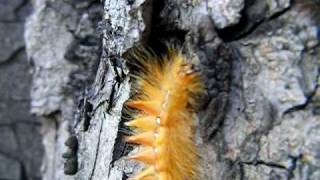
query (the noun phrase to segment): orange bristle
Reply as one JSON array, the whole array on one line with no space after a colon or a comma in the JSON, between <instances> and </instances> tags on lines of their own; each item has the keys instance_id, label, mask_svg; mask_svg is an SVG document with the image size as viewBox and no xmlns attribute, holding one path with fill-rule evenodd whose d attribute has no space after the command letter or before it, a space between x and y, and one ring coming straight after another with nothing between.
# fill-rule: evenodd
<instances>
[{"instance_id":1,"label":"orange bristle","mask_svg":"<svg viewBox=\"0 0 320 180\"><path fill-rule=\"evenodd\" d=\"M154 130L157 128L157 124L156 119L154 116L146 116L144 117L140 117L133 120L125 123L126 126L135 127L145 131L149 131Z\"/></svg>"},{"instance_id":2,"label":"orange bristle","mask_svg":"<svg viewBox=\"0 0 320 180\"><path fill-rule=\"evenodd\" d=\"M155 175L155 170L152 166L150 167L149 167L141 172L141 173L134 177L133 180L142 180L146 178L149 178Z\"/></svg>"},{"instance_id":3,"label":"orange bristle","mask_svg":"<svg viewBox=\"0 0 320 180\"><path fill-rule=\"evenodd\" d=\"M142 133L141 133L137 135L130 136L126 138L126 141L132 143L139 144L147 146L153 146L155 137L153 136L155 136L153 132L148 132L150 131Z\"/></svg>"},{"instance_id":4,"label":"orange bristle","mask_svg":"<svg viewBox=\"0 0 320 180\"><path fill-rule=\"evenodd\" d=\"M153 101L130 101L126 102L126 104L128 107L137 109L146 112L144 113L148 113L150 115L155 115L159 114L159 107L157 107L158 103L159 102Z\"/></svg>"},{"instance_id":5,"label":"orange bristle","mask_svg":"<svg viewBox=\"0 0 320 180\"><path fill-rule=\"evenodd\" d=\"M187 62L185 58L180 52L169 48L167 56L160 58L152 56L146 52L140 52L133 54L137 64L135 67L142 68L134 75L137 95L125 104L129 107L140 111L133 120L126 123L127 126L134 127L137 134L127 138L128 142L137 144L143 147L143 151L131 157L131 159L137 160L145 163L147 169L139 173L132 179L137 180L194 180L199 179L199 159L196 146L194 140L194 120L197 103L197 97L203 93L204 89L200 76L193 70L193 66Z\"/></svg>"},{"instance_id":6,"label":"orange bristle","mask_svg":"<svg viewBox=\"0 0 320 180\"><path fill-rule=\"evenodd\" d=\"M143 162L147 164L154 165L156 161L156 154L153 149L154 148L149 148L137 154L130 157L128 158L135 160Z\"/></svg>"}]
</instances>

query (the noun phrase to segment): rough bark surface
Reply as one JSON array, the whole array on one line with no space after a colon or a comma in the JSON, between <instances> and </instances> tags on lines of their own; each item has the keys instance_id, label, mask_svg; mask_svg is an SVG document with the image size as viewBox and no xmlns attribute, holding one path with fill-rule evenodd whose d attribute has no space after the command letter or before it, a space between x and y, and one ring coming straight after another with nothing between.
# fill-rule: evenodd
<instances>
[{"instance_id":1,"label":"rough bark surface","mask_svg":"<svg viewBox=\"0 0 320 180\"><path fill-rule=\"evenodd\" d=\"M0 179L17 180L22 179L31 180L37 180L41 179L40 167L43 153L43 149L41 141L41 137L39 132L41 124L38 119L31 115L29 111L30 105L30 89L32 77L27 59L23 35L25 18L32 12L31 3L27 0L6 0L0 2L0 92Z\"/></svg>"},{"instance_id":2,"label":"rough bark surface","mask_svg":"<svg viewBox=\"0 0 320 180\"><path fill-rule=\"evenodd\" d=\"M150 0L105 0L101 2L93 0L64 0L34 0L34 12L28 20L25 33L28 56L33 63L32 112L42 118L43 140L45 148L45 157L43 167L44 179L56 179L99 180L103 179L120 180L131 176L140 167L137 163L125 160L132 149L122 138L128 131L123 126L122 111L123 103L129 98L130 84L128 70L122 57L130 48L143 44L161 50L160 44L166 42L177 42L182 45L184 54L200 68L207 88L207 94L204 98L201 110L198 114L197 142L201 151L202 161L201 179L320 179L320 158L319 154L320 140L320 120L319 59L320 53L319 42L320 2L315 0L206 0L168 0L164 1Z\"/></svg>"},{"instance_id":3,"label":"rough bark surface","mask_svg":"<svg viewBox=\"0 0 320 180\"><path fill-rule=\"evenodd\" d=\"M65 176L63 167L66 167L65 173L70 174L77 170L77 154L63 143L73 134L75 124L84 117L79 113L83 107L88 109L87 100L89 92L89 85L93 81L97 66L99 62L101 48L99 34L95 32L95 27L101 19L102 7L99 1L89 1L67 0L63 1L45 0L33 0L34 12L28 19L26 25L25 38L28 56L33 65L33 80L31 94L31 111L42 119L42 128L43 142L45 149L45 155L42 167L43 171L43 179L64 179L73 178ZM84 116L86 118L90 116L89 113Z\"/></svg>"}]
</instances>

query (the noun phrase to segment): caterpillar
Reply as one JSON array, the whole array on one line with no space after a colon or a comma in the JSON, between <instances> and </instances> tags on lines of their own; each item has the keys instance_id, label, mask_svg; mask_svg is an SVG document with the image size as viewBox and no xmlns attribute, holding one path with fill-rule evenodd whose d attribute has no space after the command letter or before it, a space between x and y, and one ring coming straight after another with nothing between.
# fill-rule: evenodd
<instances>
[{"instance_id":1,"label":"caterpillar","mask_svg":"<svg viewBox=\"0 0 320 180\"><path fill-rule=\"evenodd\" d=\"M194 180L199 179L199 155L195 144L194 125L195 114L198 104L198 100L203 92L203 86L199 73L196 72L194 66L187 62L186 58L182 55L181 51L174 48L168 48L166 54L160 57L153 54L146 50L138 51L134 51L130 56L133 62L129 62L137 69L136 73L132 73L130 77L133 77L135 93L132 98L125 103L127 107L136 111L132 116L132 120L125 123L126 126L134 129L134 135L126 137L127 142L139 145L139 152L128 159L140 161L145 164L145 168L132 179L135 180Z\"/></svg>"}]
</instances>

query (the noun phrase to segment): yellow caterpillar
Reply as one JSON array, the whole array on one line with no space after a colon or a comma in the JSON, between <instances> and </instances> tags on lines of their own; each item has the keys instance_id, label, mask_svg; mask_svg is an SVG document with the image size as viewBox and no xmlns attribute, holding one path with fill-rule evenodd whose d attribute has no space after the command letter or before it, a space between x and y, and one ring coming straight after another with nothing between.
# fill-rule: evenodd
<instances>
[{"instance_id":1,"label":"yellow caterpillar","mask_svg":"<svg viewBox=\"0 0 320 180\"><path fill-rule=\"evenodd\" d=\"M203 91L203 84L198 73L195 72L192 65L188 63L180 51L170 48L165 56L159 57L152 55L144 50L143 52L134 52L131 56L135 59L133 63L138 69L137 73L131 75L134 78L136 94L125 104L129 107L139 111L133 116L133 120L126 122L127 126L134 128L135 134L126 138L127 142L140 145L139 152L129 158L140 161L146 165L144 170L135 176L132 180L194 180L199 179L199 157L194 140L194 126L195 110L197 106L197 98Z\"/></svg>"}]
</instances>

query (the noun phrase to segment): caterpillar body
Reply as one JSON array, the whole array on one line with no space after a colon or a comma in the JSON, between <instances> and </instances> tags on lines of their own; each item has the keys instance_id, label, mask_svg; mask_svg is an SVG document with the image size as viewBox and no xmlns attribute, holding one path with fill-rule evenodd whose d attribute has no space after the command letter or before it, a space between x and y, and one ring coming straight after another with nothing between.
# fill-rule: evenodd
<instances>
[{"instance_id":1,"label":"caterpillar body","mask_svg":"<svg viewBox=\"0 0 320 180\"><path fill-rule=\"evenodd\" d=\"M141 53L133 53L134 64L138 69L137 73L132 74L135 83L134 87L136 94L126 102L127 106L139 112L133 115L133 120L126 122L125 125L134 128L135 135L127 137L126 141L132 143L140 145L139 152L128 158L143 162L145 166L144 170L131 179L136 180L195 180L199 178L198 168L199 166L199 157L194 140L194 125L195 111L198 104L197 99L203 92L203 84L199 74L194 70L193 65L188 63L186 59L181 52L175 49L169 48L165 56L159 57L145 52Z\"/></svg>"}]
</instances>

